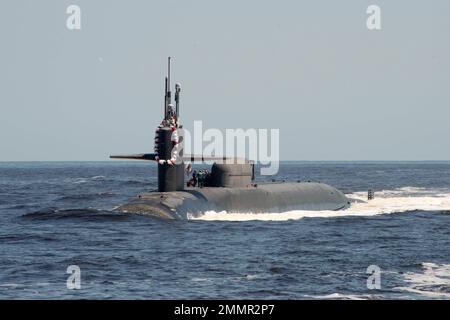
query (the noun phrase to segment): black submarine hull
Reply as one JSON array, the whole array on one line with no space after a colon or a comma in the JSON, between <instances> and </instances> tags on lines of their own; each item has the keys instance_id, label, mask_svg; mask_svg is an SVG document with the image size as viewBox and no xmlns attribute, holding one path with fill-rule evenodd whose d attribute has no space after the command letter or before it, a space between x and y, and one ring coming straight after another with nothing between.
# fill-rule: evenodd
<instances>
[{"instance_id":1,"label":"black submarine hull","mask_svg":"<svg viewBox=\"0 0 450 320\"><path fill-rule=\"evenodd\" d=\"M340 210L350 203L343 193L326 184L309 182L285 183L255 184L255 162L230 156L185 155L183 149L184 138L182 126L179 122L179 107L181 87L179 83L175 85L175 105L171 104L172 100L170 77L171 58L168 57L168 71L165 82L164 118L155 130L154 153L148 153L128 155L115 155L110 158L145 160L155 161L158 166L158 192L149 192L140 194L129 203L114 209L117 211L148 215L168 219L187 219L201 215L207 211L238 213L273 213L294 210L320 211L325 210ZM192 171L192 178L185 184L185 169L187 174L192 170L191 163L210 161L214 161L210 171L202 169ZM208 186L201 188L184 187L188 185ZM190 164L185 168L185 161Z\"/></svg>"},{"instance_id":2,"label":"black submarine hull","mask_svg":"<svg viewBox=\"0 0 450 320\"><path fill-rule=\"evenodd\" d=\"M213 187L197 188L188 188L183 191L163 192L149 192L140 194L130 202L115 209L115 211L147 215L165 219L179 219L183 220L202 215L205 211L223 211L237 213L252 213L283 212L294 210L318 211L327 210L340 210L349 205L349 201L344 194L335 188L327 184L310 182L300 182L296 183L277 183L261 184L250 187L234 188L217 188Z\"/></svg>"}]
</instances>

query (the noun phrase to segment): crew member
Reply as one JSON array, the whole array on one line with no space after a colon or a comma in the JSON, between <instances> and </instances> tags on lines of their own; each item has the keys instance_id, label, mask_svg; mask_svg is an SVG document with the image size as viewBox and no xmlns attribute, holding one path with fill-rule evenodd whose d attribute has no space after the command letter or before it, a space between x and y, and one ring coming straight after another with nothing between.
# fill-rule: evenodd
<instances>
[{"instance_id":1,"label":"crew member","mask_svg":"<svg viewBox=\"0 0 450 320\"><path fill-rule=\"evenodd\" d=\"M193 185L195 188L197 184L197 178L198 174L196 170L194 170L192 175L192 179Z\"/></svg>"},{"instance_id":2,"label":"crew member","mask_svg":"<svg viewBox=\"0 0 450 320\"><path fill-rule=\"evenodd\" d=\"M201 188L203 188L204 180L204 174L203 170L199 170L198 175L197 173L198 181L198 186Z\"/></svg>"}]
</instances>

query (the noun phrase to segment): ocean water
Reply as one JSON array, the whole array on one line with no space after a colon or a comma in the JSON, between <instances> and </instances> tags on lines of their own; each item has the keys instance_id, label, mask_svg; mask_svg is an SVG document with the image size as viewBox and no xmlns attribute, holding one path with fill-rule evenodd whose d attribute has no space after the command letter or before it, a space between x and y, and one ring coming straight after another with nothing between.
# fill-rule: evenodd
<instances>
[{"instance_id":1,"label":"ocean water","mask_svg":"<svg viewBox=\"0 0 450 320\"><path fill-rule=\"evenodd\" d=\"M354 200L365 200L368 188L375 190L375 199L369 202L355 202L347 210L317 212L295 211L280 213L249 214L209 212L198 218L187 221L165 221L146 216L117 213L111 210L140 192L156 188L156 166L151 162L34 162L0 163L0 299L203 299L207 298L248 299L450 299L450 162L284 162L276 179L321 181L337 187ZM68 278L67 267L75 264L81 270L79 290L68 290L66 283ZM380 289L369 289L367 268L373 264L380 268Z\"/></svg>"}]
</instances>

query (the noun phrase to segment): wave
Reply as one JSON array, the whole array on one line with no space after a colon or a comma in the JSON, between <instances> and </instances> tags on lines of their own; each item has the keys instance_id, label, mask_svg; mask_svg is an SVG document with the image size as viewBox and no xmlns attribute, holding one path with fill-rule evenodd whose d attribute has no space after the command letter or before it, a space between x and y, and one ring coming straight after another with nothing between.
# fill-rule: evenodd
<instances>
[{"instance_id":1,"label":"wave","mask_svg":"<svg viewBox=\"0 0 450 320\"><path fill-rule=\"evenodd\" d=\"M80 194L66 195L59 198L59 200L65 201L66 200L77 200L75 201L84 200L89 200L101 198L110 197L114 197L118 195L119 195L119 193L111 192L98 192L96 193L90 193Z\"/></svg>"},{"instance_id":2,"label":"wave","mask_svg":"<svg viewBox=\"0 0 450 320\"><path fill-rule=\"evenodd\" d=\"M381 299L381 297L380 296L364 294L359 295L357 294L351 294L331 293L333 294L321 295L304 295L305 298L309 298L323 300L368 300Z\"/></svg>"},{"instance_id":3,"label":"wave","mask_svg":"<svg viewBox=\"0 0 450 320\"><path fill-rule=\"evenodd\" d=\"M94 176L89 179L93 180L105 180L105 176L100 175L98 176Z\"/></svg>"},{"instance_id":4,"label":"wave","mask_svg":"<svg viewBox=\"0 0 450 320\"><path fill-rule=\"evenodd\" d=\"M69 219L80 219L97 221L100 220L125 219L130 216L124 213L101 210L98 210L89 208L82 209L46 209L34 212L28 213L21 216L26 219L39 220Z\"/></svg>"},{"instance_id":5,"label":"wave","mask_svg":"<svg viewBox=\"0 0 450 320\"><path fill-rule=\"evenodd\" d=\"M67 178L64 181L64 183L81 184L86 183L89 181L89 178Z\"/></svg>"},{"instance_id":6,"label":"wave","mask_svg":"<svg viewBox=\"0 0 450 320\"><path fill-rule=\"evenodd\" d=\"M111 181L119 181L130 182L128 181L134 182L138 180L122 180L113 178L109 178L105 176L101 175L96 175L98 176L84 177L73 177L64 179L63 182L71 184L78 184L91 182L102 181L110 182Z\"/></svg>"},{"instance_id":7,"label":"wave","mask_svg":"<svg viewBox=\"0 0 450 320\"><path fill-rule=\"evenodd\" d=\"M309 217L320 217L324 218L333 217L358 216L374 216L384 214L401 213L419 211L448 212L450 209L450 191L443 189L430 189L411 187L404 187L399 189L379 191L375 193L375 199L367 201L367 192L357 192L345 195L351 200L351 204L347 209L336 211L316 211L296 210L279 213L272 212L264 213L241 213L221 211L207 211L200 216L188 214L188 219L193 220L220 221L249 221L253 220L270 221L279 221L296 220Z\"/></svg>"},{"instance_id":8,"label":"wave","mask_svg":"<svg viewBox=\"0 0 450 320\"><path fill-rule=\"evenodd\" d=\"M76 185L90 185L109 184L113 183L116 184L128 186L149 186L149 184L154 184L158 181L150 179L138 179L118 177L109 177L101 175L86 177L72 177L66 178L62 180L56 179L50 182L53 184Z\"/></svg>"},{"instance_id":9,"label":"wave","mask_svg":"<svg viewBox=\"0 0 450 320\"><path fill-rule=\"evenodd\" d=\"M421 264L423 272L418 273L412 272L408 272L402 275L403 280L408 286L397 287L393 289L421 295L425 297L433 298L450 298L450 264L440 264L425 262Z\"/></svg>"}]
</instances>

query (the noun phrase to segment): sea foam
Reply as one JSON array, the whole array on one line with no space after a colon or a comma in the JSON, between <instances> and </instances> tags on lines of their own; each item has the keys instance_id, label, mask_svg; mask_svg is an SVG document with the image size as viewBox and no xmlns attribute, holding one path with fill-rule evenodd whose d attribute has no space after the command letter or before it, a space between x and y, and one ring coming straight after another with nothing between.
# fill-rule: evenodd
<instances>
[{"instance_id":1,"label":"sea foam","mask_svg":"<svg viewBox=\"0 0 450 320\"><path fill-rule=\"evenodd\" d=\"M188 214L188 218L192 220L221 221L249 221L253 220L270 221L279 221L296 220L308 217L319 217L323 218L332 217L363 216L373 216L377 215L407 212L420 210L423 211L450 211L450 191L437 189L433 190L421 188L409 187L399 188L399 189L379 191L375 193L375 199L367 201L367 192L357 192L345 195L353 202L348 208L337 211L313 211L295 210L278 213L274 212L260 213L241 213L221 211L208 211L199 216Z\"/></svg>"}]
</instances>

